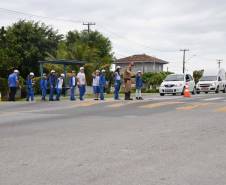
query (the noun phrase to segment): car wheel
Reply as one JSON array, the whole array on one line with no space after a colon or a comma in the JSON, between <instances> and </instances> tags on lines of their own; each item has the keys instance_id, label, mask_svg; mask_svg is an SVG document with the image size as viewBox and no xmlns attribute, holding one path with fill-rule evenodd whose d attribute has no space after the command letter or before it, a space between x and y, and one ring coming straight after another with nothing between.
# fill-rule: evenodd
<instances>
[{"instance_id":1,"label":"car wheel","mask_svg":"<svg viewBox=\"0 0 226 185\"><path fill-rule=\"evenodd\" d=\"M173 93L173 96L176 96L176 93Z\"/></svg>"},{"instance_id":2,"label":"car wheel","mask_svg":"<svg viewBox=\"0 0 226 185\"><path fill-rule=\"evenodd\" d=\"M200 92L198 91L195 93L200 94Z\"/></svg>"},{"instance_id":3,"label":"car wheel","mask_svg":"<svg viewBox=\"0 0 226 185\"><path fill-rule=\"evenodd\" d=\"M205 92L205 94L208 94L208 92Z\"/></svg>"},{"instance_id":4,"label":"car wheel","mask_svg":"<svg viewBox=\"0 0 226 185\"><path fill-rule=\"evenodd\" d=\"M218 86L216 91L215 92L217 95L219 92L219 86Z\"/></svg>"},{"instance_id":5,"label":"car wheel","mask_svg":"<svg viewBox=\"0 0 226 185\"><path fill-rule=\"evenodd\" d=\"M160 96L164 96L165 94L164 93L160 93Z\"/></svg>"},{"instance_id":6,"label":"car wheel","mask_svg":"<svg viewBox=\"0 0 226 185\"><path fill-rule=\"evenodd\" d=\"M223 92L224 93L226 93L226 87L225 85Z\"/></svg>"},{"instance_id":7,"label":"car wheel","mask_svg":"<svg viewBox=\"0 0 226 185\"><path fill-rule=\"evenodd\" d=\"M183 96L184 95L185 87L184 87L182 92L181 95Z\"/></svg>"},{"instance_id":8,"label":"car wheel","mask_svg":"<svg viewBox=\"0 0 226 185\"><path fill-rule=\"evenodd\" d=\"M196 93L196 89L195 86L192 92L193 95L197 94Z\"/></svg>"}]
</instances>

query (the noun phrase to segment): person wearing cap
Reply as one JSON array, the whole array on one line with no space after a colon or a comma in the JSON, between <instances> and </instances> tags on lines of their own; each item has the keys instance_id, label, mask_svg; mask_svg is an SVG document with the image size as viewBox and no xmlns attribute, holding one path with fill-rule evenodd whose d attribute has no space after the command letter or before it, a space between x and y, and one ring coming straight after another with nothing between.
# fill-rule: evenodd
<instances>
[{"instance_id":1,"label":"person wearing cap","mask_svg":"<svg viewBox=\"0 0 226 185\"><path fill-rule=\"evenodd\" d=\"M31 101L29 100L34 101L34 87L33 89L34 81L33 83L34 74L35 73L31 72L30 73L27 77L26 81L27 95L26 101Z\"/></svg>"},{"instance_id":2,"label":"person wearing cap","mask_svg":"<svg viewBox=\"0 0 226 185\"><path fill-rule=\"evenodd\" d=\"M79 90L79 96L81 101L85 100L84 99L84 97L86 90L86 77L84 71L84 67L82 67L81 66L80 71L77 75L77 83Z\"/></svg>"},{"instance_id":3,"label":"person wearing cap","mask_svg":"<svg viewBox=\"0 0 226 185\"><path fill-rule=\"evenodd\" d=\"M133 75L132 68L134 65L135 64L131 62L131 64L130 62L127 68L126 68L124 72L124 76L122 77L124 77L125 93L125 100L134 100L131 98L131 94L132 78Z\"/></svg>"},{"instance_id":4,"label":"person wearing cap","mask_svg":"<svg viewBox=\"0 0 226 185\"><path fill-rule=\"evenodd\" d=\"M9 101L15 101L15 97L17 89L17 88L19 85L19 72L18 70L14 70L14 72L9 75L8 80L8 85L10 90L9 95Z\"/></svg>"},{"instance_id":5,"label":"person wearing cap","mask_svg":"<svg viewBox=\"0 0 226 185\"><path fill-rule=\"evenodd\" d=\"M77 84L76 80L77 81L75 71L72 71L72 74L69 80L70 94L70 99L71 101L75 101L76 100L75 93L76 82Z\"/></svg>"},{"instance_id":6,"label":"person wearing cap","mask_svg":"<svg viewBox=\"0 0 226 185\"><path fill-rule=\"evenodd\" d=\"M143 100L141 92L142 87L143 87L142 72L140 71L138 71L136 75L136 99L139 100Z\"/></svg>"},{"instance_id":7,"label":"person wearing cap","mask_svg":"<svg viewBox=\"0 0 226 185\"><path fill-rule=\"evenodd\" d=\"M119 94L121 86L121 76L120 71L121 67L119 66L117 66L115 71L114 74L114 98L115 100L119 100L120 98L119 99Z\"/></svg>"},{"instance_id":8,"label":"person wearing cap","mask_svg":"<svg viewBox=\"0 0 226 185\"><path fill-rule=\"evenodd\" d=\"M103 100L104 100L104 96L106 84L106 80L105 73L106 71L103 69L101 72L99 81L100 93L100 99Z\"/></svg>"},{"instance_id":9,"label":"person wearing cap","mask_svg":"<svg viewBox=\"0 0 226 185\"><path fill-rule=\"evenodd\" d=\"M93 73L92 77L93 75L93 83L92 84L93 86L94 100L99 100L100 88L100 83L99 85L100 79L100 71L98 70L97 69L95 73Z\"/></svg>"},{"instance_id":10,"label":"person wearing cap","mask_svg":"<svg viewBox=\"0 0 226 185\"><path fill-rule=\"evenodd\" d=\"M45 101L46 100L46 96L48 85L47 77L45 73L44 73L40 81L40 87L42 96L42 100Z\"/></svg>"},{"instance_id":11,"label":"person wearing cap","mask_svg":"<svg viewBox=\"0 0 226 185\"><path fill-rule=\"evenodd\" d=\"M49 101L54 101L54 95L56 83L57 79L56 74L54 70L51 70L51 72L48 79L49 86L50 88Z\"/></svg>"},{"instance_id":12,"label":"person wearing cap","mask_svg":"<svg viewBox=\"0 0 226 185\"><path fill-rule=\"evenodd\" d=\"M60 97L62 92L63 85L65 76L64 74L61 74L59 78L57 79L56 86L56 93L57 91L56 101L60 101Z\"/></svg>"}]
</instances>

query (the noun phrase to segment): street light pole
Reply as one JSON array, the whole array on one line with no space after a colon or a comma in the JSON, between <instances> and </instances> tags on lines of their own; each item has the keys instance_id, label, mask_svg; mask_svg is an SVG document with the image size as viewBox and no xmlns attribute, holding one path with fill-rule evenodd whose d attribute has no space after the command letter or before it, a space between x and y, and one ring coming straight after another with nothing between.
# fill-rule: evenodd
<instances>
[{"instance_id":1,"label":"street light pole","mask_svg":"<svg viewBox=\"0 0 226 185\"><path fill-rule=\"evenodd\" d=\"M188 49L181 49L180 51L184 52L183 53L183 74L185 74L185 68L186 56L186 52L190 50Z\"/></svg>"}]
</instances>

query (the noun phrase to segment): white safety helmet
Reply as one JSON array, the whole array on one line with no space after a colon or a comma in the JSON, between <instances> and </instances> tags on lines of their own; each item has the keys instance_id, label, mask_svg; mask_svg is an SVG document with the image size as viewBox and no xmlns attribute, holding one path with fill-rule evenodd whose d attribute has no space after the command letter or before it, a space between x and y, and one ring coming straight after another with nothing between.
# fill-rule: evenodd
<instances>
[{"instance_id":1,"label":"white safety helmet","mask_svg":"<svg viewBox=\"0 0 226 185\"><path fill-rule=\"evenodd\" d=\"M136 73L142 73L140 70Z\"/></svg>"},{"instance_id":2,"label":"white safety helmet","mask_svg":"<svg viewBox=\"0 0 226 185\"><path fill-rule=\"evenodd\" d=\"M55 70L51 70L51 73L55 73Z\"/></svg>"},{"instance_id":3,"label":"white safety helmet","mask_svg":"<svg viewBox=\"0 0 226 185\"><path fill-rule=\"evenodd\" d=\"M80 70L84 70L84 67L80 67Z\"/></svg>"},{"instance_id":4,"label":"white safety helmet","mask_svg":"<svg viewBox=\"0 0 226 185\"><path fill-rule=\"evenodd\" d=\"M107 71L103 69L101 72L104 73Z\"/></svg>"},{"instance_id":5,"label":"white safety helmet","mask_svg":"<svg viewBox=\"0 0 226 185\"><path fill-rule=\"evenodd\" d=\"M19 70L15 69L14 72L15 73L19 73Z\"/></svg>"},{"instance_id":6,"label":"white safety helmet","mask_svg":"<svg viewBox=\"0 0 226 185\"><path fill-rule=\"evenodd\" d=\"M98 70L96 70L96 73L100 73L100 71Z\"/></svg>"},{"instance_id":7,"label":"white safety helmet","mask_svg":"<svg viewBox=\"0 0 226 185\"><path fill-rule=\"evenodd\" d=\"M117 66L116 69L121 69L121 67L119 66Z\"/></svg>"},{"instance_id":8,"label":"white safety helmet","mask_svg":"<svg viewBox=\"0 0 226 185\"><path fill-rule=\"evenodd\" d=\"M61 76L62 77L64 78L65 76L66 75L62 73Z\"/></svg>"},{"instance_id":9,"label":"white safety helmet","mask_svg":"<svg viewBox=\"0 0 226 185\"><path fill-rule=\"evenodd\" d=\"M33 76L34 76L34 73L33 72L29 72L31 73L28 75Z\"/></svg>"}]
</instances>

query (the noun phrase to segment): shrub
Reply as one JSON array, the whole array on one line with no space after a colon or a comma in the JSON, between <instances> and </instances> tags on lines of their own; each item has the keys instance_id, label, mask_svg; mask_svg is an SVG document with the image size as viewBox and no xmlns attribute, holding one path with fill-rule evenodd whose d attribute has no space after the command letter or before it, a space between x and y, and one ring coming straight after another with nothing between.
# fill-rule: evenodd
<instances>
[{"instance_id":1,"label":"shrub","mask_svg":"<svg viewBox=\"0 0 226 185\"><path fill-rule=\"evenodd\" d=\"M8 88L8 83L7 79L3 78L0 78L0 85L1 99L2 101L6 101L8 98L9 89Z\"/></svg>"}]
</instances>

